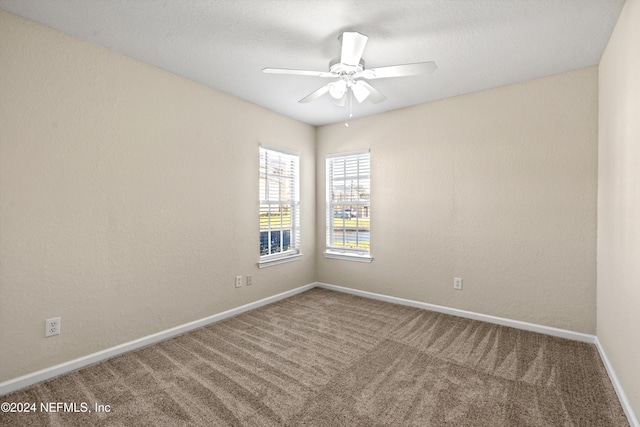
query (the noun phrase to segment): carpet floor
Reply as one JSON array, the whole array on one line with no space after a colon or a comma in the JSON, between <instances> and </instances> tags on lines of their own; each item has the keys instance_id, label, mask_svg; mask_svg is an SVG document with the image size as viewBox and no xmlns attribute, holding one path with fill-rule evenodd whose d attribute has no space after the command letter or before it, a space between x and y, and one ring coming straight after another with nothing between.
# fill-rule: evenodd
<instances>
[{"instance_id":1,"label":"carpet floor","mask_svg":"<svg viewBox=\"0 0 640 427\"><path fill-rule=\"evenodd\" d=\"M597 351L593 345L316 288L287 299L1 397L0 401L36 403L35 413L0 413L0 426L167 426L188 425L211 426L612 426L629 426ZM58 412L40 410L43 402L60 402L74 405L57 407Z\"/></svg>"}]
</instances>

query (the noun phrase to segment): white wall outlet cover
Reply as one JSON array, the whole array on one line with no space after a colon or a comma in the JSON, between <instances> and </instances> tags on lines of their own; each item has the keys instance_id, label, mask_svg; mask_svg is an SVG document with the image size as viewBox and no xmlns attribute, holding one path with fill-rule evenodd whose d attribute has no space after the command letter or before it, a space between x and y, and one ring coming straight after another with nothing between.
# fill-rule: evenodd
<instances>
[{"instance_id":1,"label":"white wall outlet cover","mask_svg":"<svg viewBox=\"0 0 640 427\"><path fill-rule=\"evenodd\" d=\"M46 320L45 323L45 337L48 337L60 334L61 326L61 320L60 316L55 318L51 318Z\"/></svg>"}]
</instances>

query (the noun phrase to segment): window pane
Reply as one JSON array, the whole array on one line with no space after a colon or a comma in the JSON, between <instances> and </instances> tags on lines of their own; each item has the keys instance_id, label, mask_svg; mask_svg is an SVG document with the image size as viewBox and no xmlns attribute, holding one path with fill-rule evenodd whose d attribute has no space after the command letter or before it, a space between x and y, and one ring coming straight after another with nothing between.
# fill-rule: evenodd
<instances>
[{"instance_id":1,"label":"window pane","mask_svg":"<svg viewBox=\"0 0 640 427\"><path fill-rule=\"evenodd\" d=\"M260 147L260 154L259 193L260 201L259 215L260 233L260 255L264 256L292 250L297 251L299 243L299 156Z\"/></svg>"},{"instance_id":2,"label":"window pane","mask_svg":"<svg viewBox=\"0 0 640 427\"><path fill-rule=\"evenodd\" d=\"M327 248L332 249L362 252L370 252L370 167L369 152L342 156L334 156L327 158L326 164L327 174Z\"/></svg>"}]
</instances>

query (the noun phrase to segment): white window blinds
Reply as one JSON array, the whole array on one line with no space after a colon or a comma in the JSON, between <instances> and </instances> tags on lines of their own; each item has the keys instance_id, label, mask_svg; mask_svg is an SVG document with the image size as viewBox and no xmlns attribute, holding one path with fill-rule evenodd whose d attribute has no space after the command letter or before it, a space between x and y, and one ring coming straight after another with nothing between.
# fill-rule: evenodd
<instances>
[{"instance_id":1,"label":"white window blinds","mask_svg":"<svg viewBox=\"0 0 640 427\"><path fill-rule=\"evenodd\" d=\"M260 261L275 260L297 255L299 251L300 229L299 200L299 155L260 146L259 189L260 208L259 212L260 232Z\"/></svg>"},{"instance_id":2,"label":"white window blinds","mask_svg":"<svg viewBox=\"0 0 640 427\"><path fill-rule=\"evenodd\" d=\"M328 155L326 159L327 197L327 220L326 253L336 253L357 256L368 256L370 252L370 231L371 205L370 200L371 186L370 154L367 150L351 153Z\"/></svg>"}]
</instances>

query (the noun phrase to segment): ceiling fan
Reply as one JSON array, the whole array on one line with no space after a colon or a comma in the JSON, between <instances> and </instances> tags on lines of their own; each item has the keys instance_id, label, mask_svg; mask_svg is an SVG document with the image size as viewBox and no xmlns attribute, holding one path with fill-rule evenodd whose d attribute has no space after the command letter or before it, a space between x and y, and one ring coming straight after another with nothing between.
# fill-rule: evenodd
<instances>
[{"instance_id":1,"label":"ceiling fan","mask_svg":"<svg viewBox=\"0 0 640 427\"><path fill-rule=\"evenodd\" d=\"M300 103L308 103L317 99L328 92L336 104L344 106L350 91L354 98L360 103L367 99L374 103L380 103L387 98L365 80L384 78L412 76L432 73L437 67L435 62L425 62L410 64L387 66L369 69L365 69L365 61L361 58L369 37L357 32L344 32L339 39L341 43L341 56L329 62L329 71L318 71L272 68L263 68L264 73L276 74L299 75L335 79L299 100Z\"/></svg>"}]
</instances>

